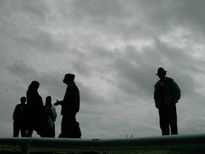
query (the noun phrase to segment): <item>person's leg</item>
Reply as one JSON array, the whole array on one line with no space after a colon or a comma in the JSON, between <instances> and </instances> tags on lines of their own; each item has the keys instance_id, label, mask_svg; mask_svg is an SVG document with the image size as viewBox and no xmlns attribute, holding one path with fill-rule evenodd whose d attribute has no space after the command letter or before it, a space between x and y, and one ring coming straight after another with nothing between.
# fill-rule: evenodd
<instances>
[{"instance_id":1,"label":"person's leg","mask_svg":"<svg viewBox=\"0 0 205 154\"><path fill-rule=\"evenodd\" d=\"M20 132L21 130L21 137L26 137L26 129L25 128L21 128Z\"/></svg>"},{"instance_id":2,"label":"person's leg","mask_svg":"<svg viewBox=\"0 0 205 154\"><path fill-rule=\"evenodd\" d=\"M59 138L63 138L67 137L66 133L67 131L67 129L68 125L67 127L68 123L69 122L65 122L68 121L65 119L68 119L64 116L62 116L61 127L61 134L60 132Z\"/></svg>"},{"instance_id":3,"label":"person's leg","mask_svg":"<svg viewBox=\"0 0 205 154\"><path fill-rule=\"evenodd\" d=\"M27 132L26 136L28 137L32 137L33 131L32 129L29 129Z\"/></svg>"},{"instance_id":4,"label":"person's leg","mask_svg":"<svg viewBox=\"0 0 205 154\"><path fill-rule=\"evenodd\" d=\"M51 137L55 137L55 125L53 121L53 127L51 129Z\"/></svg>"},{"instance_id":5,"label":"person's leg","mask_svg":"<svg viewBox=\"0 0 205 154\"><path fill-rule=\"evenodd\" d=\"M75 126L74 129L74 133L73 133L75 138L81 138L81 132L79 124L77 121L75 121L74 126Z\"/></svg>"},{"instance_id":6,"label":"person's leg","mask_svg":"<svg viewBox=\"0 0 205 154\"><path fill-rule=\"evenodd\" d=\"M159 118L160 123L160 127L162 132L162 135L170 135L169 128L168 118L166 110L166 108L163 108L159 109L159 116L160 120Z\"/></svg>"},{"instance_id":7,"label":"person's leg","mask_svg":"<svg viewBox=\"0 0 205 154\"><path fill-rule=\"evenodd\" d=\"M75 121L75 116L64 116L62 117L61 130L61 135L60 133L59 138L73 138L75 137L74 132L75 134L74 130L75 128L74 123L76 120Z\"/></svg>"},{"instance_id":8,"label":"person's leg","mask_svg":"<svg viewBox=\"0 0 205 154\"><path fill-rule=\"evenodd\" d=\"M23 121L22 123L21 121L20 126L21 137L26 137L26 127Z\"/></svg>"},{"instance_id":9,"label":"person's leg","mask_svg":"<svg viewBox=\"0 0 205 154\"><path fill-rule=\"evenodd\" d=\"M20 129L17 121L14 120L13 125L13 137L18 137L19 135L19 131Z\"/></svg>"},{"instance_id":10,"label":"person's leg","mask_svg":"<svg viewBox=\"0 0 205 154\"><path fill-rule=\"evenodd\" d=\"M175 106L175 104L171 106L170 109L170 118L169 116L170 121L171 133L171 135L177 135L178 134L177 121L176 104Z\"/></svg>"}]
</instances>

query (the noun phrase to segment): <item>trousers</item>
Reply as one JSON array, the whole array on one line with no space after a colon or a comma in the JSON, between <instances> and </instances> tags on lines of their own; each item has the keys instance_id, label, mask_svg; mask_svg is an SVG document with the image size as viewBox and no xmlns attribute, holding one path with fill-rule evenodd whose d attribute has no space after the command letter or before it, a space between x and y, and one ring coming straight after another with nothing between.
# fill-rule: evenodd
<instances>
[{"instance_id":1,"label":"trousers","mask_svg":"<svg viewBox=\"0 0 205 154\"><path fill-rule=\"evenodd\" d=\"M81 138L81 133L79 125L80 124L76 121L75 116L64 116L62 117L61 130L61 135L60 133L59 138Z\"/></svg>"},{"instance_id":2,"label":"trousers","mask_svg":"<svg viewBox=\"0 0 205 154\"><path fill-rule=\"evenodd\" d=\"M21 121L15 120L14 119L13 126L13 137L18 137L19 136L19 132L21 132L21 137L26 137L26 128L25 128L23 123Z\"/></svg>"},{"instance_id":3,"label":"trousers","mask_svg":"<svg viewBox=\"0 0 205 154\"><path fill-rule=\"evenodd\" d=\"M176 104L174 103L172 104L168 104L170 105L164 104L160 104L159 111L159 116L160 126L162 133L162 135L176 135L178 134L177 121Z\"/></svg>"}]
</instances>

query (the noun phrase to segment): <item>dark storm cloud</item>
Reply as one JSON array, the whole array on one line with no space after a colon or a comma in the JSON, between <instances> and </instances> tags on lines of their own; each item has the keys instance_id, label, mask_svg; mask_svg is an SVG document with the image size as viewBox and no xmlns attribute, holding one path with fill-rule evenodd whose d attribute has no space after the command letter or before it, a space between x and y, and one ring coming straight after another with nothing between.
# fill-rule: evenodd
<instances>
[{"instance_id":1,"label":"dark storm cloud","mask_svg":"<svg viewBox=\"0 0 205 154\"><path fill-rule=\"evenodd\" d=\"M37 17L38 21L40 19L45 19L46 15L45 13L49 10L44 3L44 2L37 0L35 2L31 0L27 1L21 0L17 1L7 0L1 0L0 2L1 6L5 9L1 9L1 17L7 16L11 17L18 17L18 13L19 14L23 16L32 16L35 20ZM16 18L12 18L14 19ZM16 16L15 15L16 13Z\"/></svg>"},{"instance_id":2,"label":"dark storm cloud","mask_svg":"<svg viewBox=\"0 0 205 154\"><path fill-rule=\"evenodd\" d=\"M26 63L18 61L15 61L12 65L8 66L8 70L9 70L11 75L17 77L17 79L23 83L25 87L25 90L27 90L27 88L31 82L35 80L40 82L41 86L40 89L43 89L44 93L44 95L51 95L58 98L63 96L64 92L61 84L64 76L53 72L39 72L35 70L37 68L28 66Z\"/></svg>"},{"instance_id":3,"label":"dark storm cloud","mask_svg":"<svg viewBox=\"0 0 205 154\"><path fill-rule=\"evenodd\" d=\"M167 8L159 7L159 4L164 5L163 1L152 2L146 1L128 1L125 3L122 1L117 0L107 1L100 1L90 0L85 2L79 1L74 1L69 5L72 5L72 11L65 9L64 13L68 16L70 15L73 19L78 19L78 24L85 25L89 24L92 28L98 29L102 31L109 31L113 34L119 33L119 35L126 38L136 36L136 34L141 35L141 37L153 35L153 33L162 31L162 28L164 28L167 26L159 26L161 21L165 22L164 25L168 21L165 13L170 15L169 11L166 13ZM142 14L141 12L145 10L147 11ZM154 15L151 18L150 15ZM154 21L154 25L152 21ZM165 28L167 29L170 27Z\"/></svg>"},{"instance_id":4,"label":"dark storm cloud","mask_svg":"<svg viewBox=\"0 0 205 154\"><path fill-rule=\"evenodd\" d=\"M91 104L89 103L97 105L106 103L106 101L103 97L98 95L92 88L91 90L91 87L83 85L83 83L80 83L79 85L81 97L81 101L86 104ZM95 112L94 110L93 112Z\"/></svg>"},{"instance_id":5,"label":"dark storm cloud","mask_svg":"<svg viewBox=\"0 0 205 154\"><path fill-rule=\"evenodd\" d=\"M33 49L38 50L35 52L60 52L65 48L65 44L61 42L58 41L58 38L47 30L47 19L50 15L50 9L46 7L48 6L42 1L27 1L22 4L23 1L1 1L2 5L1 6L5 8L0 10L1 13L0 18L1 22L0 26L2 31L1 34L5 41L5 44L11 43L17 46L21 46L25 47L22 49L26 49L29 51ZM6 42L6 40L8 40L11 42Z\"/></svg>"},{"instance_id":6,"label":"dark storm cloud","mask_svg":"<svg viewBox=\"0 0 205 154\"><path fill-rule=\"evenodd\" d=\"M34 79L37 73L34 69L28 66L28 65L21 61L15 61L9 66L8 67L9 72L10 70L11 75L14 75L19 76L23 78L24 78L24 80L26 79L29 74L29 77L27 78L31 78L33 75Z\"/></svg>"},{"instance_id":7,"label":"dark storm cloud","mask_svg":"<svg viewBox=\"0 0 205 154\"><path fill-rule=\"evenodd\" d=\"M147 69L147 60L143 59L144 57L137 53L138 52L132 53L132 58L128 58L129 56L129 52L135 52L127 50L128 55L124 55L118 58L114 61L114 70L117 71L118 76L117 79L119 85L122 91L127 91L126 94L129 95L135 95L137 92L139 95L139 92L141 96L149 94L152 90L152 86L151 79L153 75L151 70L149 69ZM151 56L149 53L147 56ZM143 61L143 63L140 63L140 61Z\"/></svg>"},{"instance_id":8,"label":"dark storm cloud","mask_svg":"<svg viewBox=\"0 0 205 154\"><path fill-rule=\"evenodd\" d=\"M40 51L43 52L49 53L52 52L62 52L63 49L65 45L60 42L59 42L53 38L53 37L50 33L40 30L36 30L34 35L30 36L31 37L24 36L18 39L18 42L24 44L30 48L35 48Z\"/></svg>"},{"instance_id":9,"label":"dark storm cloud","mask_svg":"<svg viewBox=\"0 0 205 154\"><path fill-rule=\"evenodd\" d=\"M105 24L113 21L117 19L120 20L120 19L128 17L128 15L129 15L127 11L124 7L123 3L120 2L122 1L110 0L101 1L91 0L86 1L76 0L77 1L73 1L72 4L71 4L74 9L71 10L73 16L74 14L74 18L84 20L91 20L91 22L93 22L97 24Z\"/></svg>"},{"instance_id":10,"label":"dark storm cloud","mask_svg":"<svg viewBox=\"0 0 205 154\"><path fill-rule=\"evenodd\" d=\"M140 22L141 21L137 22L134 20L139 17L137 15L141 13L136 12L135 8L129 7L131 6L126 4L122 1L118 0L107 1L109 0L103 1L98 1L94 0L82 1L79 0L75 1L71 1L73 2L63 6L61 6L61 13L66 17L64 18L71 20L73 23L70 25L76 24L76 26L81 26L89 30L96 30L100 32L104 32L108 35L116 35L117 32L120 37L123 33L124 35L123 37L129 36L128 31L132 36L133 32L133 31L131 27L133 23L137 23L141 25ZM140 29L143 27L137 26L135 30L138 28ZM67 9L68 5L70 9ZM139 33L139 30L135 31Z\"/></svg>"},{"instance_id":11,"label":"dark storm cloud","mask_svg":"<svg viewBox=\"0 0 205 154\"><path fill-rule=\"evenodd\" d=\"M203 104L204 96L203 92L204 68L204 21L203 17L205 2L201 0L192 1L188 0L151 0L85 0L79 0L69 1L65 0L53 1L9 1L1 0L0 5L0 42L1 86L1 101L10 103L4 103L1 110L5 116L1 116L1 128L7 130L12 127L5 121L9 121L4 109L8 107L10 116L13 108L19 97L25 93L31 80L38 80L41 84L39 92L44 99L48 94L54 99L62 99L65 92L66 86L62 82L65 73L71 72L76 74L76 82L79 87L81 95L81 109L79 117L84 136L88 138L101 137L125 137L127 133L135 136L156 135L161 133L158 126L158 114L154 107L153 93L154 85L159 78L155 75L158 67L163 66L167 71L167 75L174 78L182 90L182 98L178 104L180 127L183 132L189 134L195 130L199 133L204 131L199 123L204 123ZM57 128L61 127L58 120ZM195 123L198 119L201 122Z\"/></svg>"},{"instance_id":12,"label":"dark storm cloud","mask_svg":"<svg viewBox=\"0 0 205 154\"><path fill-rule=\"evenodd\" d=\"M177 0L173 1L177 4L174 5L176 5L173 11L178 24L176 25L186 26L184 27L189 27L190 29L194 28L195 31L202 32L204 33L205 20L203 15L204 13L204 11L205 1L201 0L191 1L193 0L176 1Z\"/></svg>"},{"instance_id":13,"label":"dark storm cloud","mask_svg":"<svg viewBox=\"0 0 205 154\"><path fill-rule=\"evenodd\" d=\"M11 21L6 21L6 24L1 28L6 29L2 34L4 36L4 40L10 40L10 43L24 46L23 50L27 49L28 51L32 49L36 48L37 52L41 51L42 52L61 52L65 44L63 44L57 40L56 40L55 36L54 36L48 32L41 29L37 28L33 25L26 26L22 24L23 22L19 25L18 26L12 25L13 23L12 19ZM30 20L26 22L29 22L31 21ZM5 42L6 44L8 43L6 42Z\"/></svg>"},{"instance_id":14,"label":"dark storm cloud","mask_svg":"<svg viewBox=\"0 0 205 154\"><path fill-rule=\"evenodd\" d=\"M118 35L123 35L123 37L136 36L136 33L142 37L152 36L153 37L170 30L170 28L173 28L177 26L186 27L195 31L196 32L203 31L204 24L203 11L205 3L203 0L191 1L193 0L174 1L164 0L148 1L144 1L140 0L136 1L131 0L124 2L119 0L105 1L100 1L91 0L84 2L78 0L73 2L69 5L72 5L72 11L66 11L69 12L65 15L71 15L72 18L76 19L80 19L78 23L83 25L87 23L92 24L96 28L103 30L110 30L111 33L116 32L121 33Z\"/></svg>"}]
</instances>

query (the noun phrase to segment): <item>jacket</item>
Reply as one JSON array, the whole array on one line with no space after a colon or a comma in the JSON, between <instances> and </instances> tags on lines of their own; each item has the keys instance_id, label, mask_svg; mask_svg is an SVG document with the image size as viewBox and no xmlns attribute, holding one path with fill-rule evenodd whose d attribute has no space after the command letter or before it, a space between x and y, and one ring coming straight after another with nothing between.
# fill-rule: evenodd
<instances>
[{"instance_id":1,"label":"jacket","mask_svg":"<svg viewBox=\"0 0 205 154\"><path fill-rule=\"evenodd\" d=\"M17 104L14 110L13 115L13 120L21 121L25 120L26 116L25 118L26 114L25 116L26 111L25 113L25 106L27 105L23 104Z\"/></svg>"},{"instance_id":2,"label":"jacket","mask_svg":"<svg viewBox=\"0 0 205 154\"><path fill-rule=\"evenodd\" d=\"M162 82L160 80L155 84L154 89L154 96L155 104L156 108L159 108L160 106L160 104L164 103L168 105L177 103L181 96L181 93L180 89L177 84L172 78L166 77L164 83L163 81L163 85Z\"/></svg>"},{"instance_id":3,"label":"jacket","mask_svg":"<svg viewBox=\"0 0 205 154\"><path fill-rule=\"evenodd\" d=\"M62 103L62 107L61 114L64 116L75 116L78 111L79 111L80 105L80 96L78 88L74 82L73 82L69 84L68 84L64 98Z\"/></svg>"}]
</instances>

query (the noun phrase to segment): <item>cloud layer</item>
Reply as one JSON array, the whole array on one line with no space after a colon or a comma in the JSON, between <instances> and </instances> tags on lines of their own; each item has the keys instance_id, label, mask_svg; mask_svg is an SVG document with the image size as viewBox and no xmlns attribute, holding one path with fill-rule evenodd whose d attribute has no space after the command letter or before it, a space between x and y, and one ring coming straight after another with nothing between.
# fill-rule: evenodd
<instances>
[{"instance_id":1,"label":"cloud layer","mask_svg":"<svg viewBox=\"0 0 205 154\"><path fill-rule=\"evenodd\" d=\"M25 95L27 88L31 81L38 80L41 84L39 91L44 100L47 95L52 95L53 101L63 98L66 87L62 82L64 74L71 72L76 74L76 82L81 92L81 108L78 117L84 138L117 138L132 135L136 137L161 135L158 123L158 111L154 108L153 92L155 83L158 79L155 74L158 67L162 66L168 71L167 75L175 79L182 91L182 97L178 105L179 134L197 134L204 133L205 109L203 104L205 99L204 91L205 87L204 81L205 53L204 8L205 2L201 0L183 0L179 1L175 0L132 0L125 1L121 0L89 0L85 1L79 0L39 1L41 0L32 1L18 0L20 1L0 0L0 60L1 80L0 99L1 103L0 118L1 137L12 137L12 113L21 96ZM60 130L60 108L57 107L58 115L56 124L58 135Z\"/></svg>"}]
</instances>

